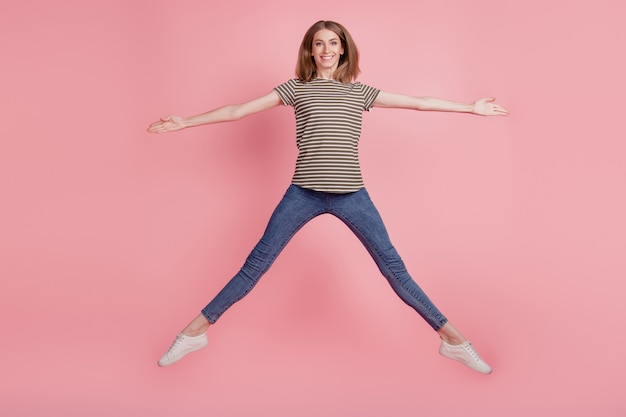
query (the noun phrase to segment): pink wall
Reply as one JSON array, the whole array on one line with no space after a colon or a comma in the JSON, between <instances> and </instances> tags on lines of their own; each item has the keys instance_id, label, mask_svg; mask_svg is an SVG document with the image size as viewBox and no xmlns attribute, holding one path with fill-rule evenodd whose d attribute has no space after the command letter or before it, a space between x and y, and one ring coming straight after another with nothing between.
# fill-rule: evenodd
<instances>
[{"instance_id":1,"label":"pink wall","mask_svg":"<svg viewBox=\"0 0 626 417\"><path fill-rule=\"evenodd\" d=\"M0 113L2 117L0 163L0 298L1 353L0 412L7 416L59 415L72 416L257 416L261 417L458 415L477 416L621 416L626 413L624 344L625 208L624 56L626 7L622 1L455 1L316 2L306 5L290 1L4 1L0 15ZM361 151L366 183L414 277L495 368L487 378L439 357L437 336L394 296L356 239L333 217L317 218L298 235L252 294L227 313L211 331L209 348L170 368L158 369L155 363L177 333L235 272L257 239L289 181L296 153L292 109L277 109L242 121L159 136L145 133L148 123L171 112L187 115L261 95L293 75L297 46L306 28L318 19L335 19L349 27L362 52L362 81L386 90L467 101L492 94L513 112L508 119L376 109L365 117Z\"/></svg>"}]
</instances>

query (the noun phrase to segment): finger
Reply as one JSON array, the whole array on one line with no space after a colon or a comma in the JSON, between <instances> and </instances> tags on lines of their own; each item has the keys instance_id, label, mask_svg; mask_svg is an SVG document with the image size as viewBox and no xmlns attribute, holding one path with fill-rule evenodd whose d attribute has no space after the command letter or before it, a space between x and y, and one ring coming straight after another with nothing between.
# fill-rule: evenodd
<instances>
[{"instance_id":1,"label":"finger","mask_svg":"<svg viewBox=\"0 0 626 417\"><path fill-rule=\"evenodd\" d=\"M498 106L500 110L501 111L506 114L509 114L509 111L505 108L501 106Z\"/></svg>"}]
</instances>

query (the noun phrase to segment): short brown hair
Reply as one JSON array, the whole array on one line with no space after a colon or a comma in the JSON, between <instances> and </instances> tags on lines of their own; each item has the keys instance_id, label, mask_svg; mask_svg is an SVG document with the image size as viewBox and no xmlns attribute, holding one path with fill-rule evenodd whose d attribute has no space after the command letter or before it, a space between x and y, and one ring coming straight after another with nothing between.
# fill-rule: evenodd
<instances>
[{"instance_id":1,"label":"short brown hair","mask_svg":"<svg viewBox=\"0 0 626 417\"><path fill-rule=\"evenodd\" d=\"M350 34L341 24L331 21L322 21L317 22L312 26L308 30L304 36L298 52L298 59L296 69L296 76L303 81L308 82L316 78L316 66L312 54L312 46L314 35L319 31L325 29L330 30L338 35L344 50L344 54L340 57L338 67L333 76L334 79L343 83L349 83L356 79L360 71L358 62L359 58L358 50Z\"/></svg>"}]
</instances>

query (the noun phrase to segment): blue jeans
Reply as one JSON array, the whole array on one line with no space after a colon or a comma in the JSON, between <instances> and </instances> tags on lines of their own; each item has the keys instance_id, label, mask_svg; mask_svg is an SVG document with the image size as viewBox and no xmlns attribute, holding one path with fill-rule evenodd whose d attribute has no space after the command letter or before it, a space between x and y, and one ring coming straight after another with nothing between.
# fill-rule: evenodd
<instances>
[{"instance_id":1,"label":"blue jeans","mask_svg":"<svg viewBox=\"0 0 626 417\"><path fill-rule=\"evenodd\" d=\"M402 300L421 315L433 329L438 330L448 321L410 276L398 253L391 243L383 221L365 189L346 194L325 193L302 188L292 184L275 210L261 239L249 255L241 269L201 312L210 323L215 323L228 308L248 294L264 273L268 270L279 254L298 230L315 217L325 213L330 213L344 222L362 242L393 289Z\"/></svg>"}]
</instances>

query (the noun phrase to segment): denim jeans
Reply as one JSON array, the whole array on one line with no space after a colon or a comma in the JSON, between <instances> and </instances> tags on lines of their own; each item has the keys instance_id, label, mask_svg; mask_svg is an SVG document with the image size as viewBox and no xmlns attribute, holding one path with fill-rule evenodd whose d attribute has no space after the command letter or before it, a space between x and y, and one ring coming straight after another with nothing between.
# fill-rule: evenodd
<instances>
[{"instance_id":1,"label":"denim jeans","mask_svg":"<svg viewBox=\"0 0 626 417\"><path fill-rule=\"evenodd\" d=\"M393 289L403 301L418 312L434 330L438 330L448 321L410 276L398 253L391 243L383 221L365 189L346 194L325 193L302 188L292 184L275 210L261 239L249 255L241 269L201 312L210 323L215 323L228 308L248 294L264 273L268 270L279 254L298 230L315 217L325 213L330 213L344 222L362 242Z\"/></svg>"}]
</instances>

